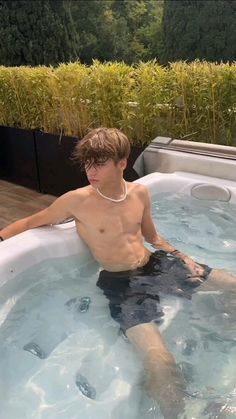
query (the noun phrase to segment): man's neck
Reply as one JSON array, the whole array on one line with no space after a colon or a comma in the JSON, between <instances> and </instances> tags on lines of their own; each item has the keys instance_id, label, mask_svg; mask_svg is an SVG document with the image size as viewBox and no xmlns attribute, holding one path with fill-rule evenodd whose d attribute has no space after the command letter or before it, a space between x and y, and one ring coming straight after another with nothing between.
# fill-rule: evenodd
<instances>
[{"instance_id":1,"label":"man's neck","mask_svg":"<svg viewBox=\"0 0 236 419\"><path fill-rule=\"evenodd\" d=\"M117 200L117 201L126 199L127 193L127 185L124 179L122 178L115 182L109 183L109 185L104 185L96 189L99 195L108 200Z\"/></svg>"}]
</instances>

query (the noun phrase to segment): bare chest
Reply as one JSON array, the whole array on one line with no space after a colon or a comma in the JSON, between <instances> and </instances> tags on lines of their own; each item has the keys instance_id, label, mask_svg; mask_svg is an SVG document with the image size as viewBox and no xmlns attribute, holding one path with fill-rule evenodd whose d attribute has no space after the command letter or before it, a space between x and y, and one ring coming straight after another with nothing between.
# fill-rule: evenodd
<instances>
[{"instance_id":1,"label":"bare chest","mask_svg":"<svg viewBox=\"0 0 236 419\"><path fill-rule=\"evenodd\" d=\"M133 200L127 200L126 202L118 203L104 202L94 205L87 205L78 212L76 219L77 228L80 233L89 233L107 235L113 234L118 235L123 233L130 234L140 231L143 213L143 205Z\"/></svg>"}]
</instances>

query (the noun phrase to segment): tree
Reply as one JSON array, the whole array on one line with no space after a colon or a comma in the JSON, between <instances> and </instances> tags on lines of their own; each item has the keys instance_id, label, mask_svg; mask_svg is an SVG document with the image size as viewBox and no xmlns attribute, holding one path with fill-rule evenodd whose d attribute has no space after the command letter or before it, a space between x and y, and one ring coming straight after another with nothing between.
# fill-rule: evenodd
<instances>
[{"instance_id":1,"label":"tree","mask_svg":"<svg viewBox=\"0 0 236 419\"><path fill-rule=\"evenodd\" d=\"M79 45L78 38L71 15L70 8L70 1L36 0L37 1L17 0L0 1L0 15L1 19L0 38L0 63L4 65L15 66L23 65L56 64L63 62L77 59L79 55Z\"/></svg>"},{"instance_id":2,"label":"tree","mask_svg":"<svg viewBox=\"0 0 236 419\"><path fill-rule=\"evenodd\" d=\"M161 21L160 17L162 10L163 0L74 0L72 3L72 13L80 39L81 52L80 57L81 61L90 64L94 58L104 61L122 60L129 64L140 60L147 60L155 57L158 49L158 30L161 26Z\"/></svg>"},{"instance_id":3,"label":"tree","mask_svg":"<svg viewBox=\"0 0 236 419\"><path fill-rule=\"evenodd\" d=\"M73 0L71 4L71 10L77 33L79 33L80 43L80 59L83 63L90 64L94 58L98 58L99 52L99 40L102 36L100 31L103 30L104 22L104 16L109 9L111 5L111 1L89 0L91 1L83 0Z\"/></svg>"},{"instance_id":4,"label":"tree","mask_svg":"<svg viewBox=\"0 0 236 419\"><path fill-rule=\"evenodd\" d=\"M180 60L185 60L204 59L210 61L223 62L236 60L236 33L235 29L236 15L236 0L165 0L163 14L163 33L164 51L163 58L165 62Z\"/></svg>"}]
</instances>

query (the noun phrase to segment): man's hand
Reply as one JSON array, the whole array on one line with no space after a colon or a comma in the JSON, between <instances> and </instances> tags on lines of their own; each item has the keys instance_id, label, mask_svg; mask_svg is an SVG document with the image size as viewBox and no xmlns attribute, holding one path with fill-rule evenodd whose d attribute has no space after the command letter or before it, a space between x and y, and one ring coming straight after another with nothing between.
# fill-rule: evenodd
<instances>
[{"instance_id":1,"label":"man's hand","mask_svg":"<svg viewBox=\"0 0 236 419\"><path fill-rule=\"evenodd\" d=\"M200 276L204 276L204 268L192 260L190 257L186 256L183 259L184 262L187 266L190 271L191 275L199 277Z\"/></svg>"}]
</instances>

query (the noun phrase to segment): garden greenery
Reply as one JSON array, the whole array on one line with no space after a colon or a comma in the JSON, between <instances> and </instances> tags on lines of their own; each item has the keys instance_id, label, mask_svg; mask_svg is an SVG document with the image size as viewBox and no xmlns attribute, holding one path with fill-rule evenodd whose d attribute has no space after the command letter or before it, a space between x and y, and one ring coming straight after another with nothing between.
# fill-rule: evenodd
<instances>
[{"instance_id":1,"label":"garden greenery","mask_svg":"<svg viewBox=\"0 0 236 419\"><path fill-rule=\"evenodd\" d=\"M110 62L103 64L95 60L90 67L78 62L62 64L57 67L0 67L0 125L29 129L38 129L55 134L62 134L81 138L91 128L103 126L120 128L126 133L134 144L147 145L155 137L159 135L180 138L193 133L191 140L230 145L236 145L236 64L218 64L196 61L191 63L181 62L173 63L164 68L154 61L131 66L121 62Z\"/></svg>"}]
</instances>

